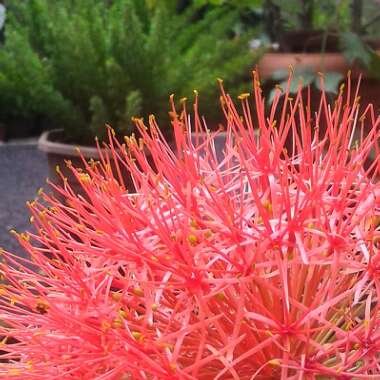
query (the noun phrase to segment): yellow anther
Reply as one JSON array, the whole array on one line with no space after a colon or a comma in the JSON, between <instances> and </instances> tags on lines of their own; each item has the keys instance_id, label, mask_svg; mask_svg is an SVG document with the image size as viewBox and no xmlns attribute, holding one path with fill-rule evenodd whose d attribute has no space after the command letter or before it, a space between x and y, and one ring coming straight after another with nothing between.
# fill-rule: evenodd
<instances>
[{"instance_id":1,"label":"yellow anther","mask_svg":"<svg viewBox=\"0 0 380 380\"><path fill-rule=\"evenodd\" d=\"M125 310L121 309L118 311L118 313L121 318L126 319L128 314L127 313Z\"/></svg>"},{"instance_id":2,"label":"yellow anther","mask_svg":"<svg viewBox=\"0 0 380 380\"><path fill-rule=\"evenodd\" d=\"M271 202L268 200L266 200L265 202L264 200L263 206L270 214L273 210L273 207Z\"/></svg>"},{"instance_id":3,"label":"yellow anther","mask_svg":"<svg viewBox=\"0 0 380 380\"><path fill-rule=\"evenodd\" d=\"M250 95L250 93L243 93L239 95L238 98L239 100L243 100L249 97Z\"/></svg>"},{"instance_id":4,"label":"yellow anther","mask_svg":"<svg viewBox=\"0 0 380 380\"><path fill-rule=\"evenodd\" d=\"M132 331L131 333L134 339L138 341L142 341L144 338L144 337L141 333L141 332L136 331Z\"/></svg>"},{"instance_id":5,"label":"yellow anther","mask_svg":"<svg viewBox=\"0 0 380 380\"><path fill-rule=\"evenodd\" d=\"M21 240L23 240L27 242L30 240L30 237L28 233L21 233L19 236Z\"/></svg>"},{"instance_id":6,"label":"yellow anther","mask_svg":"<svg viewBox=\"0 0 380 380\"><path fill-rule=\"evenodd\" d=\"M175 363L170 363L169 366L172 371L176 371L177 366L176 365Z\"/></svg>"},{"instance_id":7,"label":"yellow anther","mask_svg":"<svg viewBox=\"0 0 380 380\"><path fill-rule=\"evenodd\" d=\"M101 329L102 331L106 331L110 329L111 328L111 324L107 321L102 321L101 324Z\"/></svg>"},{"instance_id":8,"label":"yellow anther","mask_svg":"<svg viewBox=\"0 0 380 380\"><path fill-rule=\"evenodd\" d=\"M224 301L226 298L225 294L222 292L218 292L220 293L217 293L215 297L216 297L216 299L220 301Z\"/></svg>"},{"instance_id":9,"label":"yellow anther","mask_svg":"<svg viewBox=\"0 0 380 380\"><path fill-rule=\"evenodd\" d=\"M278 84L276 84L275 86L275 90L276 89L280 91L283 92L283 88Z\"/></svg>"},{"instance_id":10,"label":"yellow anther","mask_svg":"<svg viewBox=\"0 0 380 380\"><path fill-rule=\"evenodd\" d=\"M7 336L3 338L0 342L0 347L5 345L6 344L9 337Z\"/></svg>"},{"instance_id":11,"label":"yellow anther","mask_svg":"<svg viewBox=\"0 0 380 380\"><path fill-rule=\"evenodd\" d=\"M44 314L49 310L50 306L48 302L46 300L42 299L38 299L36 303L36 311L41 314Z\"/></svg>"},{"instance_id":12,"label":"yellow anther","mask_svg":"<svg viewBox=\"0 0 380 380\"><path fill-rule=\"evenodd\" d=\"M268 361L268 365L269 364L273 366L279 366L281 365L281 361L278 359L272 359Z\"/></svg>"},{"instance_id":13,"label":"yellow anther","mask_svg":"<svg viewBox=\"0 0 380 380\"><path fill-rule=\"evenodd\" d=\"M13 307L17 301L18 300L16 296L11 296L10 299L10 303Z\"/></svg>"},{"instance_id":14,"label":"yellow anther","mask_svg":"<svg viewBox=\"0 0 380 380\"><path fill-rule=\"evenodd\" d=\"M212 237L213 234L211 230L207 230L204 232L204 236L206 239L210 239L208 238Z\"/></svg>"},{"instance_id":15,"label":"yellow anther","mask_svg":"<svg viewBox=\"0 0 380 380\"><path fill-rule=\"evenodd\" d=\"M79 180L84 183L88 183L91 182L91 177L86 173L80 173L79 176Z\"/></svg>"},{"instance_id":16,"label":"yellow anther","mask_svg":"<svg viewBox=\"0 0 380 380\"><path fill-rule=\"evenodd\" d=\"M116 329L122 328L124 327L124 323L121 319L117 318L113 320L112 327Z\"/></svg>"},{"instance_id":17,"label":"yellow anther","mask_svg":"<svg viewBox=\"0 0 380 380\"><path fill-rule=\"evenodd\" d=\"M377 216L373 216L371 219L371 223L375 228L379 226L380 224L380 215L375 215Z\"/></svg>"},{"instance_id":18,"label":"yellow anther","mask_svg":"<svg viewBox=\"0 0 380 380\"><path fill-rule=\"evenodd\" d=\"M9 370L8 373L11 376L19 376L21 373L20 369L16 368L13 368Z\"/></svg>"},{"instance_id":19,"label":"yellow anther","mask_svg":"<svg viewBox=\"0 0 380 380\"><path fill-rule=\"evenodd\" d=\"M190 224L191 227L196 228L198 227L198 224L196 220L195 219L191 219Z\"/></svg>"},{"instance_id":20,"label":"yellow anther","mask_svg":"<svg viewBox=\"0 0 380 380\"><path fill-rule=\"evenodd\" d=\"M293 260L294 256L294 251L293 249L289 251L287 256L288 260Z\"/></svg>"},{"instance_id":21,"label":"yellow anther","mask_svg":"<svg viewBox=\"0 0 380 380\"><path fill-rule=\"evenodd\" d=\"M144 292L141 288L137 287L133 289L133 294L139 297L140 297L144 296Z\"/></svg>"},{"instance_id":22,"label":"yellow anther","mask_svg":"<svg viewBox=\"0 0 380 380\"><path fill-rule=\"evenodd\" d=\"M154 312L158 310L158 305L155 303L153 303L151 307L152 311L154 311Z\"/></svg>"},{"instance_id":23,"label":"yellow anther","mask_svg":"<svg viewBox=\"0 0 380 380\"><path fill-rule=\"evenodd\" d=\"M123 295L121 292L111 292L111 296L114 301L118 302L122 299Z\"/></svg>"},{"instance_id":24,"label":"yellow anther","mask_svg":"<svg viewBox=\"0 0 380 380\"><path fill-rule=\"evenodd\" d=\"M198 244L198 240L197 236L193 234L189 234L187 239L191 246L194 246Z\"/></svg>"}]
</instances>

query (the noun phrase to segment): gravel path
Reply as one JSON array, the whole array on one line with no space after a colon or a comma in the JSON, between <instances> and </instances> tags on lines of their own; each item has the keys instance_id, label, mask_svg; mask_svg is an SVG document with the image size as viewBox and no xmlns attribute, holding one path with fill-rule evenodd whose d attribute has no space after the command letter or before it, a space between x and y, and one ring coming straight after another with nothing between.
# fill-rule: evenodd
<instances>
[{"instance_id":1,"label":"gravel path","mask_svg":"<svg viewBox=\"0 0 380 380\"><path fill-rule=\"evenodd\" d=\"M34 198L38 189L46 184L46 178L48 174L47 161L45 154L37 150L36 145L21 145L5 144L0 146L0 247L17 254L24 255L24 251L20 247L14 236L9 233L9 229L15 229L20 232L30 229L29 218L29 213L25 202Z\"/></svg>"}]
</instances>

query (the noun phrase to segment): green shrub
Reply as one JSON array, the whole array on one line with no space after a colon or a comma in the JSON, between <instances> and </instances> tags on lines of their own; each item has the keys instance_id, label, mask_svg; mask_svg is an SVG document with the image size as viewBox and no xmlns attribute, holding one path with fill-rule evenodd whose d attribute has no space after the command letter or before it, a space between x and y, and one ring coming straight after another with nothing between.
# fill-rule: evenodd
<instances>
[{"instance_id":1,"label":"green shrub","mask_svg":"<svg viewBox=\"0 0 380 380\"><path fill-rule=\"evenodd\" d=\"M248 67L253 67L255 58L248 47L248 38L231 34L237 15L220 8L210 9L194 20L194 11L191 6L181 13L177 13L175 1L133 0L83 0L79 1L67 0L56 2L48 0L28 0L8 4L8 23L6 27L5 43L0 52L0 109L7 115L24 113L27 117L36 113L54 121L55 125L64 127L66 138L75 142L90 143L95 135L102 137L105 123L110 123L119 133L130 134L133 130L131 116L147 117L151 112L168 125L168 96L174 92L177 99L191 95L195 88L200 92L204 109L212 110L217 108L216 77L229 78L231 89Z\"/></svg>"}]
</instances>

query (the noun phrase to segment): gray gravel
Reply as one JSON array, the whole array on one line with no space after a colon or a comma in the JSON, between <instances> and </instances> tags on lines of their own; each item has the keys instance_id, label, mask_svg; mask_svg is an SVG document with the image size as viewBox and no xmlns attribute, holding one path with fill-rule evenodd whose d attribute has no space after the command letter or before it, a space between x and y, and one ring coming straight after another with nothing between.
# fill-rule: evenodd
<instances>
[{"instance_id":1,"label":"gray gravel","mask_svg":"<svg viewBox=\"0 0 380 380\"><path fill-rule=\"evenodd\" d=\"M13 235L9 233L9 229L15 229L20 232L30 230L29 217L29 212L26 206L26 201L31 200L35 197L37 190L41 187L45 186L48 173L47 160L45 154L37 150L36 145L26 144L5 144L0 146L0 247L17 254L25 256L25 254Z\"/></svg>"}]
</instances>

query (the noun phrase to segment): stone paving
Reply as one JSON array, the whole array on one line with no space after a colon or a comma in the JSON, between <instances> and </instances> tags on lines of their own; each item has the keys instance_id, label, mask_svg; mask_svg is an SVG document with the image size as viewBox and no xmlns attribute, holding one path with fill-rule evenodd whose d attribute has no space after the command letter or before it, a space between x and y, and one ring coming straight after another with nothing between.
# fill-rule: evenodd
<instances>
[{"instance_id":1,"label":"stone paving","mask_svg":"<svg viewBox=\"0 0 380 380\"><path fill-rule=\"evenodd\" d=\"M9 233L9 229L15 229L20 232L30 229L29 218L29 213L25 202L34 198L38 189L46 185L46 178L48 174L47 160L45 154L37 150L36 144L26 143L21 144L17 143L8 143L0 145L0 247L17 254L24 255L23 249L19 245L14 236Z\"/></svg>"}]
</instances>

